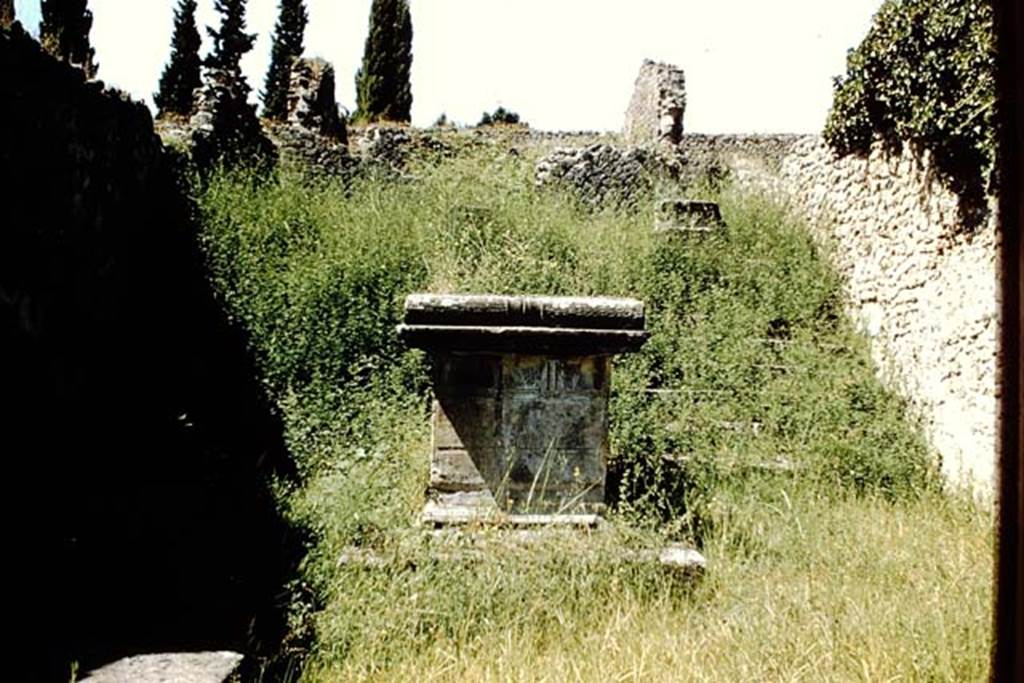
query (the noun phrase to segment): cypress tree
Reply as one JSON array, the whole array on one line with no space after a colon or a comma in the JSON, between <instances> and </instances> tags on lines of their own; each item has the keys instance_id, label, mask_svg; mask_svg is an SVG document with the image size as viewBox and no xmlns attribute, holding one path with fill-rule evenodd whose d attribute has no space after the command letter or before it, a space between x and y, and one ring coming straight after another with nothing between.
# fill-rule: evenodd
<instances>
[{"instance_id":1,"label":"cypress tree","mask_svg":"<svg viewBox=\"0 0 1024 683\"><path fill-rule=\"evenodd\" d=\"M245 0L215 0L214 7L221 17L221 23L217 30L208 27L207 31L214 42L214 48L203 64L209 67L214 68L231 75L234 83L248 94L249 88L241 71L240 62L243 55L252 49L255 39L255 34L245 33Z\"/></svg>"},{"instance_id":2,"label":"cypress tree","mask_svg":"<svg viewBox=\"0 0 1024 683\"><path fill-rule=\"evenodd\" d=\"M240 66L241 57L253 47L255 35L245 32L245 0L215 0L214 7L221 17L219 29L207 29L214 42L213 50L203 63L206 75L202 96L203 104L201 108L205 122L194 134L193 158L201 170L208 171L219 165L228 166L248 165L263 175L271 171L276 160L276 148L264 134L253 105L248 103L249 87Z\"/></svg>"},{"instance_id":3,"label":"cypress tree","mask_svg":"<svg viewBox=\"0 0 1024 683\"><path fill-rule=\"evenodd\" d=\"M407 0L373 0L369 22L369 32L366 40L362 65L356 76L357 106L357 118L368 121L384 120L406 122L410 121L412 98L410 80L412 57L412 29L411 16Z\"/></svg>"},{"instance_id":4,"label":"cypress tree","mask_svg":"<svg viewBox=\"0 0 1024 683\"><path fill-rule=\"evenodd\" d=\"M90 45L89 38L93 17L87 6L87 0L42 0L41 7L40 40L45 49L57 58L80 68L85 72L87 78L91 79L95 77L98 67L94 60L95 52Z\"/></svg>"},{"instance_id":5,"label":"cypress tree","mask_svg":"<svg viewBox=\"0 0 1024 683\"><path fill-rule=\"evenodd\" d=\"M264 116L272 119L283 120L286 115L291 66L294 58L300 57L303 51L304 33L308 20L308 14L303 0L280 0L278 20L275 27L270 64L267 73L262 97L264 104Z\"/></svg>"},{"instance_id":6,"label":"cypress tree","mask_svg":"<svg viewBox=\"0 0 1024 683\"><path fill-rule=\"evenodd\" d=\"M192 112L194 104L194 91L201 86L201 60L199 56L201 38L196 25L195 14L197 5L196 0L180 0L175 12L175 23L172 41L172 51L170 59L160 79L158 92L153 96L160 116L171 113L186 116Z\"/></svg>"}]
</instances>

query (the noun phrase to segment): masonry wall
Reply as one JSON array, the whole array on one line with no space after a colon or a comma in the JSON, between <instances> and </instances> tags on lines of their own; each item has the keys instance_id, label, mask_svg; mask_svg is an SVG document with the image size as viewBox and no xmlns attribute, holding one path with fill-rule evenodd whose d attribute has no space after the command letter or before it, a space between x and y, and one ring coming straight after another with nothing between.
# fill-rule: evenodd
<instances>
[{"instance_id":1,"label":"masonry wall","mask_svg":"<svg viewBox=\"0 0 1024 683\"><path fill-rule=\"evenodd\" d=\"M159 142L147 109L49 56L17 23L0 31L0 168L3 172L0 247L0 401L4 482L5 556L11 587L4 610L16 627L4 680L68 681L74 661L85 671L125 655L153 652L235 649L254 656L272 652L284 631L282 598L298 545L281 516L265 480L272 474L287 477L292 471L279 419L266 401L240 331L230 325L211 289L199 246L194 207L183 190L175 159Z\"/></svg>"},{"instance_id":2,"label":"masonry wall","mask_svg":"<svg viewBox=\"0 0 1024 683\"><path fill-rule=\"evenodd\" d=\"M696 167L719 163L739 184L777 196L809 219L845 280L851 316L871 339L873 356L881 376L910 400L950 482L971 484L978 493L992 492L995 481L996 357L997 314L996 295L996 234L994 217L971 229L961 222L957 198L937 181L926 158L907 150L890 155L877 144L868 157L835 158L819 136L687 136L680 147Z\"/></svg>"}]
</instances>

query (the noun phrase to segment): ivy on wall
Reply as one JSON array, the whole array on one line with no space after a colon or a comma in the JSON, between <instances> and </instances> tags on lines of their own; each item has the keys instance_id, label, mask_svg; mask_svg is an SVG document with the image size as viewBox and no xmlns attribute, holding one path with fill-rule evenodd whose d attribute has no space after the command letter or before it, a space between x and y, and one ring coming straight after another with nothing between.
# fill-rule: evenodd
<instances>
[{"instance_id":1,"label":"ivy on wall","mask_svg":"<svg viewBox=\"0 0 1024 683\"><path fill-rule=\"evenodd\" d=\"M846 75L835 79L833 104L822 135L837 155L866 154L876 136L892 144L908 142L930 151L942 181L963 198L977 200L984 198L994 161L994 139L995 61L992 6L989 0L884 0L863 43L848 53Z\"/></svg>"}]
</instances>

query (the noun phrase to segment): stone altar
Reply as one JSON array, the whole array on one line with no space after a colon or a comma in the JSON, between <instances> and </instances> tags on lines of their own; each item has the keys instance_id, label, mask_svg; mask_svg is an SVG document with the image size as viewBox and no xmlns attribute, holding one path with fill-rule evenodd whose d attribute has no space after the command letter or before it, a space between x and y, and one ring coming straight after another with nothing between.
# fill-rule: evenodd
<instances>
[{"instance_id":1,"label":"stone altar","mask_svg":"<svg viewBox=\"0 0 1024 683\"><path fill-rule=\"evenodd\" d=\"M556 523L595 525L605 501L605 465L608 455L608 406L612 355L638 350L647 340L643 302L631 299L609 298L413 294L406 299L404 323L398 326L399 337L411 346L426 350L431 356L435 399L433 408L430 480L423 517L425 523L439 525L489 519L519 525Z\"/></svg>"}]
</instances>

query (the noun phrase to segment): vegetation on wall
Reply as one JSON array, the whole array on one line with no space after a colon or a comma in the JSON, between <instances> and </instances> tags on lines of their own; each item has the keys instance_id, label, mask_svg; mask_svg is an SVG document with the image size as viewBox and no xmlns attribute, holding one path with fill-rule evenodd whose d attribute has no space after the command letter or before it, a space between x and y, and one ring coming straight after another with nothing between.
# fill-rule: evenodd
<instances>
[{"instance_id":1,"label":"vegetation on wall","mask_svg":"<svg viewBox=\"0 0 1024 683\"><path fill-rule=\"evenodd\" d=\"M89 79L95 78L98 67L94 60L96 51L90 46L89 36L93 19L92 14L87 7L87 0L42 0L41 6L40 41L45 49L59 59L83 69Z\"/></svg>"},{"instance_id":2,"label":"vegetation on wall","mask_svg":"<svg viewBox=\"0 0 1024 683\"><path fill-rule=\"evenodd\" d=\"M989 0L886 0L876 15L872 26L862 43L848 54L846 75L836 79L833 105L824 128L824 138L838 154L865 154L876 136L890 143L907 142L930 152L943 181L962 197L976 200L984 196L994 159L994 72L993 9Z\"/></svg>"},{"instance_id":3,"label":"vegetation on wall","mask_svg":"<svg viewBox=\"0 0 1024 683\"><path fill-rule=\"evenodd\" d=\"M262 97L264 105L263 113L265 117L277 120L284 120L287 110L287 99L292 61L303 54L304 46L304 34L308 19L308 15L304 0L280 0L277 22L274 31L271 53L271 60L266 76Z\"/></svg>"},{"instance_id":4,"label":"vegetation on wall","mask_svg":"<svg viewBox=\"0 0 1024 683\"><path fill-rule=\"evenodd\" d=\"M201 38L197 28L195 15L197 7L196 0L180 0L176 9L170 59L159 81L159 90L153 97L160 117L169 114L187 116L192 113L194 106L194 91L201 86L201 60L199 54Z\"/></svg>"},{"instance_id":5,"label":"vegetation on wall","mask_svg":"<svg viewBox=\"0 0 1024 683\"><path fill-rule=\"evenodd\" d=\"M407 122L411 119L412 94L410 81L413 31L410 12L407 0L373 0L369 21L369 32L366 40L362 64L356 75L357 111L355 116L356 120Z\"/></svg>"}]
</instances>

